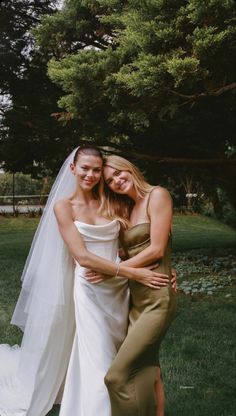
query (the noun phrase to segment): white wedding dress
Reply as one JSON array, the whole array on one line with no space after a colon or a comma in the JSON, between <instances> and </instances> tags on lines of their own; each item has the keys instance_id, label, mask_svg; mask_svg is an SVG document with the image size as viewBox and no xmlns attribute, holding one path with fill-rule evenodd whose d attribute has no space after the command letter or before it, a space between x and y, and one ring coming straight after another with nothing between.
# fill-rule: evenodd
<instances>
[{"instance_id":1,"label":"white wedding dress","mask_svg":"<svg viewBox=\"0 0 236 416\"><path fill-rule=\"evenodd\" d=\"M104 377L112 362L126 334L128 322L129 296L127 279L119 277L110 278L99 284L90 284L84 277L84 269L76 262L74 277L74 303L72 295L68 289L67 301L60 325L55 325L50 336L46 341L41 361L33 360L36 369L33 382L27 378L27 357L28 359L28 367L31 367L30 356L23 355L23 362L21 362L21 348L17 349L4 345L0 347L0 416L44 416L51 408L56 399L60 386L65 377L65 384L61 404L60 416L111 416L109 396L104 381ZM75 224L83 238L89 251L114 262L118 260L117 256L118 246L119 222L115 220L103 225L89 225L75 220ZM16 377L18 367L24 377ZM74 315L75 317L76 325L74 330Z\"/></svg>"}]
</instances>

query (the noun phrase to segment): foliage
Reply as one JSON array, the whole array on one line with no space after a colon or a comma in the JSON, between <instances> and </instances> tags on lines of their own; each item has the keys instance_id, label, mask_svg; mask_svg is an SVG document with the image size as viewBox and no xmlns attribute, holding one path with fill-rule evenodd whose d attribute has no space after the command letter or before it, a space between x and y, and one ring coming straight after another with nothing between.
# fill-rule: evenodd
<instances>
[{"instance_id":1,"label":"foliage","mask_svg":"<svg viewBox=\"0 0 236 416\"><path fill-rule=\"evenodd\" d=\"M171 7L169 2L158 1L138 2L133 1L112 3L104 1L97 2L91 1L81 2L68 0L64 10L51 17L46 18L38 31L38 39L44 51L47 39L47 53L50 46L55 58L50 62L49 73L52 79L64 89L65 93L60 102L61 107L70 112L71 117L82 119L82 125L87 135L91 123L87 100L90 102L90 109L95 117L98 111L105 112L112 125L111 134L127 134L131 138L138 132L145 131L147 137L152 125L158 127L162 119L174 114L178 111L184 97L178 97L178 93L193 94L197 99L199 94L205 91L207 95L221 86L233 82L234 78L233 58L235 41L235 29L233 23L235 19L234 1L225 1L220 3L216 0L207 5L199 1L176 1ZM94 48L93 35L101 35ZM57 49L55 40L60 36L61 41ZM82 37L81 28L86 28L87 32ZM202 102L198 107L207 109ZM109 39L107 48L105 39ZM226 66L222 68L222 59ZM88 41L82 42L84 36ZM221 150L224 150L224 139ZM92 130L96 130L93 122ZM65 45L61 52L63 41ZM86 90L93 95L86 94ZM101 139L105 136L100 133ZM84 16L87 12L86 21Z\"/></svg>"},{"instance_id":2,"label":"foliage","mask_svg":"<svg viewBox=\"0 0 236 416\"><path fill-rule=\"evenodd\" d=\"M216 194L220 208L220 212L218 216L216 213L214 205L212 202L211 195L207 198L208 197L204 196L202 203L198 208L198 212L204 215L218 218L219 219L226 224L227 224L232 227L236 227L236 213L226 193L222 189L218 188L216 190Z\"/></svg>"},{"instance_id":3,"label":"foliage","mask_svg":"<svg viewBox=\"0 0 236 416\"><path fill-rule=\"evenodd\" d=\"M233 147L235 74L234 70L236 33L235 24L235 5L233 0L204 2L200 0L177 1L151 0L145 1L67 0L63 9L54 15L44 18L36 33L42 52L49 61L49 76L64 92L58 102L62 110L60 116L62 120L74 120L80 136L104 146L109 146L131 158L135 159L153 181L164 173L174 176L181 166L197 174L199 180L215 188L220 186L226 191L235 207L235 191L231 178L234 173L233 156L228 154L228 149Z\"/></svg>"},{"instance_id":4,"label":"foliage","mask_svg":"<svg viewBox=\"0 0 236 416\"><path fill-rule=\"evenodd\" d=\"M217 217L222 217L222 209L217 198L217 188L225 190L232 205L236 206L233 176L235 172L234 117L235 84L234 79L235 43L235 5L233 0L203 2L202 0L148 0L144 1L128 0L122 1L112 0L66 0L62 9L56 12L55 1L3 0L1 4L2 21L1 44L9 53L5 54L1 72L1 90L9 98L2 101L2 129L0 145L0 158L4 161L6 170L31 172L36 176L46 169L55 172L68 152L79 143L88 140L96 143L108 150L120 153L135 161L147 174L148 179L155 183L164 175L174 178L185 171L194 176L212 200ZM47 62L49 74L54 84L46 76ZM39 46L35 45L32 29ZM57 100L61 110L56 105Z\"/></svg>"},{"instance_id":5,"label":"foliage","mask_svg":"<svg viewBox=\"0 0 236 416\"><path fill-rule=\"evenodd\" d=\"M0 5L1 41L1 47L2 51L1 56L1 67L0 71L1 79L1 94L12 94L14 89L17 89L21 77L24 77L25 72L27 72L32 57L33 45L34 42L29 30L38 23L40 14L49 13L53 11L53 4L56 1L42 0L38 1L26 0L2 0Z\"/></svg>"},{"instance_id":6,"label":"foliage","mask_svg":"<svg viewBox=\"0 0 236 416\"><path fill-rule=\"evenodd\" d=\"M217 186L214 178L197 174L197 169L195 172L191 172L186 169L177 169L175 175L171 176L165 174L157 180L159 184L167 188L171 194L173 201L174 211L176 212L190 214L196 213L219 219L226 224L233 227L236 225L236 213L230 201L229 197L225 191Z\"/></svg>"},{"instance_id":7,"label":"foliage","mask_svg":"<svg viewBox=\"0 0 236 416\"><path fill-rule=\"evenodd\" d=\"M50 189L51 181L50 179L46 178L43 180L32 179L31 175L21 174L23 173L16 173L15 176L15 195L31 195L43 193L48 193ZM12 195L12 175L8 173L0 174L0 195L5 196Z\"/></svg>"},{"instance_id":8,"label":"foliage","mask_svg":"<svg viewBox=\"0 0 236 416\"><path fill-rule=\"evenodd\" d=\"M220 291L224 288L236 284L236 260L232 249L222 249L206 249L190 250L184 253L174 253L173 260L173 265L176 269L178 277L178 290L181 290L184 294L199 295L213 295L216 291Z\"/></svg>"},{"instance_id":9,"label":"foliage","mask_svg":"<svg viewBox=\"0 0 236 416\"><path fill-rule=\"evenodd\" d=\"M59 96L59 90L48 78L46 72L46 63L42 60L33 38L31 30L39 23L42 15L55 13L55 0L6 0L2 0L0 6L1 31L0 40L1 54L0 83L1 101L0 116L1 133L0 148L0 159L6 170L13 172L29 172L36 176L46 167L53 170L58 168L57 161L61 152L68 153L70 129L59 125L51 114L57 110L56 102ZM61 145L61 141L67 136L67 145Z\"/></svg>"}]
</instances>

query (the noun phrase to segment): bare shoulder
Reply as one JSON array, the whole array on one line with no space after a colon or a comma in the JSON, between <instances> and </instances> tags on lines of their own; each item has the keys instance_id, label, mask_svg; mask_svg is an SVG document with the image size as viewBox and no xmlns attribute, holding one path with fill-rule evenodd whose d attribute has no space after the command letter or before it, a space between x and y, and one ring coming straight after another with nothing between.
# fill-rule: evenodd
<instances>
[{"instance_id":1,"label":"bare shoulder","mask_svg":"<svg viewBox=\"0 0 236 416\"><path fill-rule=\"evenodd\" d=\"M162 201L172 201L172 200L171 196L169 192L166 188L159 186L154 188L153 187L153 191L152 189L150 200L155 202Z\"/></svg>"},{"instance_id":2,"label":"bare shoulder","mask_svg":"<svg viewBox=\"0 0 236 416\"><path fill-rule=\"evenodd\" d=\"M54 212L56 216L56 217L60 217L62 215L68 214L67 215L71 213L71 204L69 199L68 198L64 198L62 199L57 201L54 205Z\"/></svg>"}]
</instances>

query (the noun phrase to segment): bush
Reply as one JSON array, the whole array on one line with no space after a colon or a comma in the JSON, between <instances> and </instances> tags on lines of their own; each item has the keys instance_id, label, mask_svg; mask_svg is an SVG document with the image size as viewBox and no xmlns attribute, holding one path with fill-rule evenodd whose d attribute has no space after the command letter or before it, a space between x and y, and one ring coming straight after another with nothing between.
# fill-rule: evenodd
<instances>
[{"instance_id":1,"label":"bush","mask_svg":"<svg viewBox=\"0 0 236 416\"><path fill-rule=\"evenodd\" d=\"M18 205L33 203L39 204L43 204L46 202L46 198L40 195L47 195L50 190L52 182L52 178L47 177L40 179L36 179L32 178L30 174L16 173L15 176L15 195L39 195L39 198L36 202L35 198L30 199L25 197L21 200L17 199L16 203L20 204ZM0 196L4 196L0 202L2 204L12 204L13 184L13 175L9 173L2 173L0 176ZM6 197L9 196L9 198Z\"/></svg>"}]
</instances>

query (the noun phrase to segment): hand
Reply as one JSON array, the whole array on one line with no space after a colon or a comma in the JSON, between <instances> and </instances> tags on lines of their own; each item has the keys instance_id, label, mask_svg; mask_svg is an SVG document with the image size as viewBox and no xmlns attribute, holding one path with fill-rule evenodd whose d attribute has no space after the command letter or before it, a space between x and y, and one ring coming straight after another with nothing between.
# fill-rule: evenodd
<instances>
[{"instance_id":1,"label":"hand","mask_svg":"<svg viewBox=\"0 0 236 416\"><path fill-rule=\"evenodd\" d=\"M160 288L168 285L169 283L169 279L168 275L162 273L158 273L153 271L148 268L138 268L134 270L136 271L134 279L135 280L142 284L152 288L155 289L160 289Z\"/></svg>"},{"instance_id":2,"label":"hand","mask_svg":"<svg viewBox=\"0 0 236 416\"><path fill-rule=\"evenodd\" d=\"M171 274L172 272L171 285L172 283L172 287L176 293L177 291L177 273L175 269L172 269Z\"/></svg>"},{"instance_id":3,"label":"hand","mask_svg":"<svg viewBox=\"0 0 236 416\"><path fill-rule=\"evenodd\" d=\"M150 270L153 270L157 268L159 266L159 262L154 262L156 263L153 263L147 266L144 267L147 268Z\"/></svg>"},{"instance_id":4,"label":"hand","mask_svg":"<svg viewBox=\"0 0 236 416\"><path fill-rule=\"evenodd\" d=\"M89 283L94 284L100 283L104 281L105 280L111 276L108 276L101 273L91 270L87 270L84 274L84 276Z\"/></svg>"}]
</instances>

